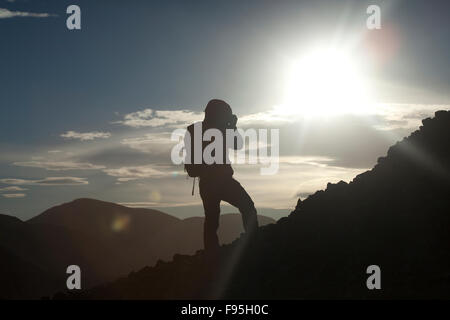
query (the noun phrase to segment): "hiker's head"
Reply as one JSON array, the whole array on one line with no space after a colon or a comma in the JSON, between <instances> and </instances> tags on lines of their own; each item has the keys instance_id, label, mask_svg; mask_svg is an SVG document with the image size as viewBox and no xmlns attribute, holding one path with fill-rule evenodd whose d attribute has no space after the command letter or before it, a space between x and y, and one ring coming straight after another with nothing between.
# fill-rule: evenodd
<instances>
[{"instance_id":1,"label":"hiker's head","mask_svg":"<svg viewBox=\"0 0 450 320\"><path fill-rule=\"evenodd\" d=\"M219 126L227 127L234 121L235 126L235 115L233 115L232 110L229 104L222 100L214 99L209 101L205 109L205 122Z\"/></svg>"}]
</instances>

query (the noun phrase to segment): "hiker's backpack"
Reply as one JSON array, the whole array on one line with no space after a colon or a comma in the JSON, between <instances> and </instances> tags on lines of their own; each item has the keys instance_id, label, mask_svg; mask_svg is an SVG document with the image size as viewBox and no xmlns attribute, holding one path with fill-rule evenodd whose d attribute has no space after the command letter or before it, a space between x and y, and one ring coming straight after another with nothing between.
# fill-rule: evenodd
<instances>
[{"instance_id":1,"label":"hiker's backpack","mask_svg":"<svg viewBox=\"0 0 450 320\"><path fill-rule=\"evenodd\" d=\"M187 127L187 133L185 137L185 148L186 154L184 164L184 168L190 177L200 177L205 165L202 158L202 163L198 164L194 164L194 144L195 140L194 131L194 125L196 124L192 124ZM202 123L198 123L197 125L201 126L201 135L203 132ZM200 136L200 140L198 137L197 140L203 144L203 139ZM203 155L203 145L201 149Z\"/></svg>"}]
</instances>

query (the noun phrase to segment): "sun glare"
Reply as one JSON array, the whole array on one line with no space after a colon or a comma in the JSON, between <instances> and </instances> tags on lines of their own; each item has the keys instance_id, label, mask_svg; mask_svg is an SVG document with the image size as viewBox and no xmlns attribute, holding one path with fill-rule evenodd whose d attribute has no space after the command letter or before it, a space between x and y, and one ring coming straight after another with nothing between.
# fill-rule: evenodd
<instances>
[{"instance_id":1,"label":"sun glare","mask_svg":"<svg viewBox=\"0 0 450 320\"><path fill-rule=\"evenodd\" d=\"M361 73L361 69L354 57L346 51L333 48L320 48L311 51L306 54L300 59L291 63L287 69L285 92L283 104L276 108L278 112L285 114L318 115L322 116L346 113L364 113L370 110L370 102L368 88L364 77Z\"/></svg>"}]
</instances>

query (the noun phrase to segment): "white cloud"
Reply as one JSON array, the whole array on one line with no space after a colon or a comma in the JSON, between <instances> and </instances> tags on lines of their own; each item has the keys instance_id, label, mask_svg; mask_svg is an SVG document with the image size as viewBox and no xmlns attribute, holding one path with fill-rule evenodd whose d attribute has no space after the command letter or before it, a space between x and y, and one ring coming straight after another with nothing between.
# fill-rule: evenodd
<instances>
[{"instance_id":1,"label":"white cloud","mask_svg":"<svg viewBox=\"0 0 450 320\"><path fill-rule=\"evenodd\" d=\"M5 8L0 8L0 19L12 18L17 17L30 17L39 18L54 17L58 15L47 13L37 13L27 12L15 11L11 11Z\"/></svg>"},{"instance_id":2,"label":"white cloud","mask_svg":"<svg viewBox=\"0 0 450 320\"><path fill-rule=\"evenodd\" d=\"M102 170L107 174L114 177L117 177L119 182L124 182L138 179L149 178L156 178L161 177L167 175L167 173L155 168L153 165L146 165L144 166L136 166L124 167L112 169L108 169Z\"/></svg>"},{"instance_id":3,"label":"white cloud","mask_svg":"<svg viewBox=\"0 0 450 320\"><path fill-rule=\"evenodd\" d=\"M374 127L379 130L389 130L402 128L405 129L417 129L421 124L422 119L433 116L435 111L442 110L450 110L450 105L412 104L393 104L384 103L376 105L374 113L382 117L382 120L378 123L374 124Z\"/></svg>"},{"instance_id":4,"label":"white cloud","mask_svg":"<svg viewBox=\"0 0 450 320\"><path fill-rule=\"evenodd\" d=\"M103 169L106 167L99 165L95 165L88 163L81 163L66 161L30 161L28 162L14 162L13 165L18 166L26 167L43 168L47 170L59 171L70 170L82 170Z\"/></svg>"},{"instance_id":5,"label":"white cloud","mask_svg":"<svg viewBox=\"0 0 450 320\"><path fill-rule=\"evenodd\" d=\"M68 131L60 136L66 139L78 139L82 141L88 141L93 140L99 138L105 139L111 137L111 133L107 132L97 132L99 131L91 132L81 133L73 131Z\"/></svg>"},{"instance_id":6,"label":"white cloud","mask_svg":"<svg viewBox=\"0 0 450 320\"><path fill-rule=\"evenodd\" d=\"M144 136L132 138L126 138L121 140L121 143L129 147L142 152L151 153L158 153L165 152L170 153L171 147L177 143L171 140L171 133L151 133Z\"/></svg>"},{"instance_id":7,"label":"white cloud","mask_svg":"<svg viewBox=\"0 0 450 320\"><path fill-rule=\"evenodd\" d=\"M2 196L6 198L22 198L26 196L26 194L22 193L19 193L15 194L3 194Z\"/></svg>"},{"instance_id":8,"label":"white cloud","mask_svg":"<svg viewBox=\"0 0 450 320\"><path fill-rule=\"evenodd\" d=\"M88 181L84 178L74 177L49 177L42 180L40 180L36 181L36 184L41 185L47 185L51 186L56 185L87 185Z\"/></svg>"},{"instance_id":9,"label":"white cloud","mask_svg":"<svg viewBox=\"0 0 450 320\"><path fill-rule=\"evenodd\" d=\"M27 179L20 179L10 178L0 179L0 183L12 185L44 185L48 186L65 185L86 185L89 183L86 178L72 177L47 177L47 178L35 180Z\"/></svg>"},{"instance_id":10,"label":"white cloud","mask_svg":"<svg viewBox=\"0 0 450 320\"><path fill-rule=\"evenodd\" d=\"M385 103L373 104L365 113L355 114L362 118L369 120L375 129L381 130L406 129L412 129L417 128L421 125L421 120L427 117L433 116L434 112L438 110L450 110L450 105L411 104ZM245 115L239 118L238 125L247 127L270 126L280 126L301 121L314 119L303 114L299 111L293 110L287 111L274 106L273 109L251 114ZM316 120L321 118L316 116Z\"/></svg>"},{"instance_id":11,"label":"white cloud","mask_svg":"<svg viewBox=\"0 0 450 320\"><path fill-rule=\"evenodd\" d=\"M0 188L0 193L3 192L12 192L25 191L28 189L24 188L15 186L10 186L12 187L8 187Z\"/></svg>"},{"instance_id":12,"label":"white cloud","mask_svg":"<svg viewBox=\"0 0 450 320\"><path fill-rule=\"evenodd\" d=\"M132 208L145 208L157 206L160 206L161 204L157 202L119 202L120 205Z\"/></svg>"},{"instance_id":13,"label":"white cloud","mask_svg":"<svg viewBox=\"0 0 450 320\"><path fill-rule=\"evenodd\" d=\"M0 179L0 182L5 184L16 185L26 185L33 184L31 180L22 179L10 178L6 178L4 179Z\"/></svg>"},{"instance_id":14,"label":"white cloud","mask_svg":"<svg viewBox=\"0 0 450 320\"><path fill-rule=\"evenodd\" d=\"M329 163L333 161L334 159L329 157L317 156L283 156L279 158L279 163L282 163L288 165L302 165L300 164L322 167L329 166Z\"/></svg>"},{"instance_id":15,"label":"white cloud","mask_svg":"<svg viewBox=\"0 0 450 320\"><path fill-rule=\"evenodd\" d=\"M253 126L270 126L288 124L297 121L301 118L301 115L297 115L281 114L274 109L270 110L242 116L238 120L238 126L244 126L248 127Z\"/></svg>"},{"instance_id":16,"label":"white cloud","mask_svg":"<svg viewBox=\"0 0 450 320\"><path fill-rule=\"evenodd\" d=\"M160 110L147 109L135 112L128 114L124 115L124 120L116 122L124 125L136 128L144 127L179 126L186 126L194 122L201 120L203 116L203 113L195 112L188 110Z\"/></svg>"},{"instance_id":17,"label":"white cloud","mask_svg":"<svg viewBox=\"0 0 450 320\"><path fill-rule=\"evenodd\" d=\"M185 202L181 203L165 202L144 201L143 201L141 202L119 202L120 205L132 208L149 208L157 206L158 207L179 207L193 205L197 205L201 204L198 202Z\"/></svg>"}]
</instances>

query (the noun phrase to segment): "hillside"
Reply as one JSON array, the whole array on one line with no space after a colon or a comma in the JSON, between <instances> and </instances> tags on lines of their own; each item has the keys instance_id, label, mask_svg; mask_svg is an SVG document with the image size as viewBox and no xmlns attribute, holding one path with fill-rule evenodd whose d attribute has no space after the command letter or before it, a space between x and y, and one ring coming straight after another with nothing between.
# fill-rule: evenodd
<instances>
[{"instance_id":1,"label":"hillside","mask_svg":"<svg viewBox=\"0 0 450 320\"><path fill-rule=\"evenodd\" d=\"M158 259L169 260L177 253L192 254L202 247L203 217L182 220L156 210L130 208L112 203L91 199L78 199L71 202L56 206L25 222L7 215L0 215L0 261L1 279L0 298L39 298L65 288L67 266L74 264L79 265L83 273L82 286L86 288L118 277L148 265L154 265ZM232 242L243 231L239 214L226 214L221 217L223 227L220 231L222 243ZM259 217L262 224L275 223L271 218ZM32 285L38 283L46 285Z\"/></svg>"},{"instance_id":2,"label":"hillside","mask_svg":"<svg viewBox=\"0 0 450 320\"><path fill-rule=\"evenodd\" d=\"M381 157L373 169L357 176L349 183L328 184L326 190L316 192L303 201L299 199L296 209L286 218L280 219L277 223L262 227L253 237L244 237L221 248L221 263L214 267L201 251L193 256L177 255L171 263L159 262L155 267L148 267L121 279L83 292L69 295L59 294L55 298L123 299L247 298L252 299L365 298L450 298L450 147L450 111L438 111L432 119L425 119L420 129L390 148L385 157ZM381 267L382 290L368 290L366 286L366 267L374 264Z\"/></svg>"},{"instance_id":3,"label":"hillside","mask_svg":"<svg viewBox=\"0 0 450 320\"><path fill-rule=\"evenodd\" d=\"M0 248L0 281L1 285L0 294L0 300L9 299L34 299L41 296L44 293L53 292L56 290L61 288L56 278L44 270L18 257L1 247Z\"/></svg>"}]
</instances>

